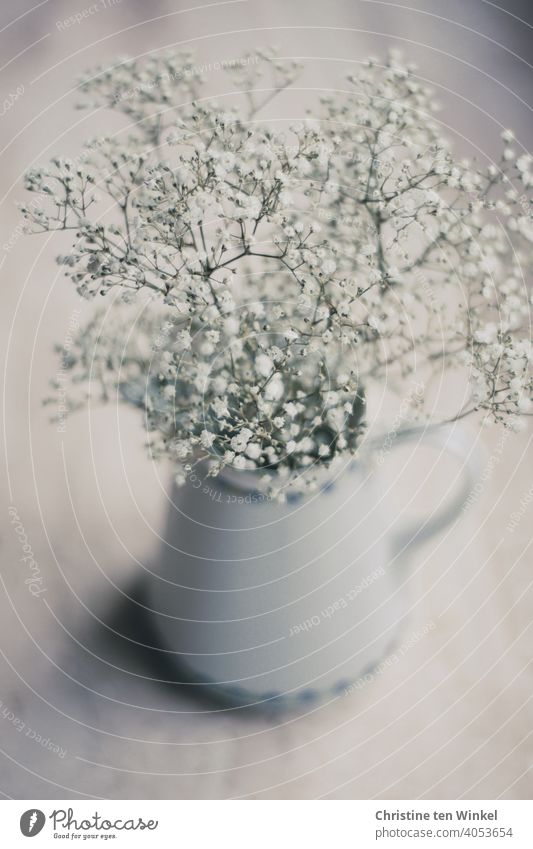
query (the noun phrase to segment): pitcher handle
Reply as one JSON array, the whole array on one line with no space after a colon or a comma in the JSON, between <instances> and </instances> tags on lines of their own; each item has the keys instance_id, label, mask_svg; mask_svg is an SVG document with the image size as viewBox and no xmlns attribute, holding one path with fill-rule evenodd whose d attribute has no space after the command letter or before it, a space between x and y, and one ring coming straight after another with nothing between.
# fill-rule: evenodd
<instances>
[{"instance_id":1,"label":"pitcher handle","mask_svg":"<svg viewBox=\"0 0 533 849\"><path fill-rule=\"evenodd\" d=\"M460 473L462 480L457 492L432 514L428 517L411 522L407 527L395 535L396 548L401 552L411 546L421 544L451 524L460 514L480 475L482 454L473 446L472 439L468 431L456 425L445 425L425 430L418 428L398 433L396 445L424 437L428 444L446 451L462 461Z\"/></svg>"}]
</instances>

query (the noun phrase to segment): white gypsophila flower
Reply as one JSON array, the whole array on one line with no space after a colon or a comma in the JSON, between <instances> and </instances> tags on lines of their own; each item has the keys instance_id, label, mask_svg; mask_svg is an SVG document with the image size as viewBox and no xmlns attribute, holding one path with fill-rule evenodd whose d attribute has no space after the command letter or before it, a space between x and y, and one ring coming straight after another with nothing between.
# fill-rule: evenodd
<instances>
[{"instance_id":1,"label":"white gypsophila flower","mask_svg":"<svg viewBox=\"0 0 533 849\"><path fill-rule=\"evenodd\" d=\"M71 376L68 406L81 406L89 397L109 400L115 394L143 410L154 456L168 457L179 469L204 458L215 475L228 465L265 474L267 486L280 495L317 488L316 471L357 453L365 429L367 389L389 383L410 398L413 375L427 383L446 368L465 378L464 401L449 419L475 412L517 431L531 411L532 380L531 307L527 278L533 259L531 204L533 161L508 129L502 133L503 154L496 164L456 156L436 120L434 95L397 53L362 65L342 93L324 96L313 115L282 131L259 116L268 91L282 90L296 78L297 66L281 62L272 51L261 51L261 61L229 69L243 100L228 109L202 96L202 80L189 53L170 51L90 71L79 85L86 107L108 109L124 118L124 132L89 141L78 158L55 157L48 165L31 168L24 180L33 200L21 208L29 228L36 232L62 231L76 235L70 250L64 247L58 261L84 298L120 292L111 312L97 311L61 356L63 371ZM428 414L422 395L412 406L422 422Z\"/></svg>"},{"instance_id":2,"label":"white gypsophila flower","mask_svg":"<svg viewBox=\"0 0 533 849\"><path fill-rule=\"evenodd\" d=\"M258 374L263 377L268 377L272 373L274 368L274 364L271 358L265 354L259 353L255 359L255 368Z\"/></svg>"},{"instance_id":3,"label":"white gypsophila flower","mask_svg":"<svg viewBox=\"0 0 533 849\"><path fill-rule=\"evenodd\" d=\"M201 433L200 437L200 441L202 446L207 449L211 448L215 439L215 434L208 431L204 429Z\"/></svg>"},{"instance_id":4,"label":"white gypsophila flower","mask_svg":"<svg viewBox=\"0 0 533 849\"><path fill-rule=\"evenodd\" d=\"M249 428L243 427L237 435L231 438L230 443L231 448L234 452L239 453L244 452L249 442L253 435L253 432Z\"/></svg>"},{"instance_id":5,"label":"white gypsophila flower","mask_svg":"<svg viewBox=\"0 0 533 849\"><path fill-rule=\"evenodd\" d=\"M260 456L262 452L261 451L261 447L256 443L249 443L246 447L245 453L247 457L253 460L257 460Z\"/></svg>"}]
</instances>

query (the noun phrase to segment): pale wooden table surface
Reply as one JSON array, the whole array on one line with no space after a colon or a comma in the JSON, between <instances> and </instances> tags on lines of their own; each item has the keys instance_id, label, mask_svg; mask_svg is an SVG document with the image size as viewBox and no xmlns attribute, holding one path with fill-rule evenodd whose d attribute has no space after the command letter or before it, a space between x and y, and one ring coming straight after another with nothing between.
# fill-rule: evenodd
<instances>
[{"instance_id":1,"label":"pale wooden table surface","mask_svg":"<svg viewBox=\"0 0 533 849\"><path fill-rule=\"evenodd\" d=\"M20 175L31 161L67 147L74 152L87 131L67 97L36 118L68 89L84 66L126 52L138 52L195 36L250 28L249 34L220 35L198 43L208 61L234 56L255 45L279 42L284 53L323 58L314 71L325 81L336 58L379 53L393 40L353 30L378 30L438 47L449 23L373 4L347 2L300 5L249 3L176 16L111 36L147 17L146 9L126 1L61 34L55 24L73 12L69 4L58 3L26 17L5 41L5 60L39 39L44 39L8 68L7 91L24 84L23 96L2 119L7 142L20 133L2 155L2 230L13 243L2 255L3 326L7 352L6 426L10 491L4 490L0 608L0 679L1 793L14 798L207 798L532 797L532 725L531 542L533 503L527 505L514 534L505 529L531 485L530 433L499 444L499 432L486 433L486 450L497 455L478 500L451 531L417 551L410 562L409 590L413 611L404 637L432 622L436 626L363 689L297 717L271 718L243 711L220 711L170 683L155 651L134 644L149 639L136 606L124 596L138 592L142 566L157 560L157 533L163 529L165 474L146 461L138 419L125 411L118 426L114 409L76 418L60 438L40 403L55 364L50 345L64 338L70 314L79 304L52 262L58 246L20 239L12 200L21 197ZM497 121L528 132L526 107L486 76L490 74L527 99L523 66L488 40L459 29L453 51L464 64L429 49L412 46L428 74L488 110L488 116L443 91L443 101L454 104L453 125L475 143L498 135ZM15 506L41 569L47 592L39 599L28 594L21 553L6 509ZM520 48L521 29L507 33L494 10L485 21L484 18L451 4L446 14ZM153 16L186 8L176 3L151 7ZM38 743L36 734L65 750L63 758ZM308 27L341 26L344 32L300 28L303 21ZM22 7L12 5L5 22L19 14ZM467 62L479 65L485 73L469 70ZM49 68L44 80L30 81Z\"/></svg>"}]
</instances>

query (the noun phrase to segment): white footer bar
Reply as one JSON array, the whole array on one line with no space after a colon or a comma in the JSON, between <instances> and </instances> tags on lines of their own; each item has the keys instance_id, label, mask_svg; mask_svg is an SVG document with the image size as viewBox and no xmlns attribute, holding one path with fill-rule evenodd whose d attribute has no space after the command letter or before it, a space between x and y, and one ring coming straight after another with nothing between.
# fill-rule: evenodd
<instances>
[{"instance_id":1,"label":"white footer bar","mask_svg":"<svg viewBox=\"0 0 533 849\"><path fill-rule=\"evenodd\" d=\"M1 845L6 847L80 845L129 847L182 846L188 849L280 849L297 845L306 849L325 849L334 846L362 849L369 847L408 847L412 849L445 849L449 847L497 847L501 849L533 849L533 804L529 801L464 801L442 800L420 802L403 800L381 801L198 801L145 800L86 801L60 800L8 800L0 802L0 823ZM35 844L27 843L35 836Z\"/></svg>"}]
</instances>

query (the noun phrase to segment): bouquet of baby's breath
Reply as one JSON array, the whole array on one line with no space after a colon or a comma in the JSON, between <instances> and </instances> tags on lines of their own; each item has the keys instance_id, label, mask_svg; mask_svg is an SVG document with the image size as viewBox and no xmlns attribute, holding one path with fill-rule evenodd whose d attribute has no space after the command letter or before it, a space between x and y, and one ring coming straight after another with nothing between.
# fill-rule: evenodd
<instances>
[{"instance_id":1,"label":"bouquet of baby's breath","mask_svg":"<svg viewBox=\"0 0 533 849\"><path fill-rule=\"evenodd\" d=\"M67 253L57 258L84 297L111 293L115 323L98 310L67 355L73 385L89 386L105 399L115 393L144 409L152 450L177 464L179 480L199 461L206 461L211 475L227 467L264 471L260 477L278 491L315 486L319 470L355 453L363 437L367 389L386 382L412 402L412 420L429 421L423 393L408 390L414 381L425 387L451 367L468 378L468 389L446 420L455 420L477 410L489 419L518 430L530 407L532 354L529 301L524 273L532 259L533 226L529 195L533 180L533 158L515 150L512 133L505 131L502 160L486 165L456 159L435 116L433 94L394 53L384 64L369 60L358 75L350 78L351 92L323 99L316 111L279 133L255 117L267 101L293 83L297 71L268 52L245 57L228 70L242 99L232 108L201 98L202 81L189 56L175 53L157 58L123 61L110 69L98 69L80 83L87 107L106 107L125 116L126 133L90 141L77 161L56 157L49 167L33 169L26 177L26 187L49 201L25 207L33 231L70 230L73 238Z\"/></svg>"}]
</instances>

